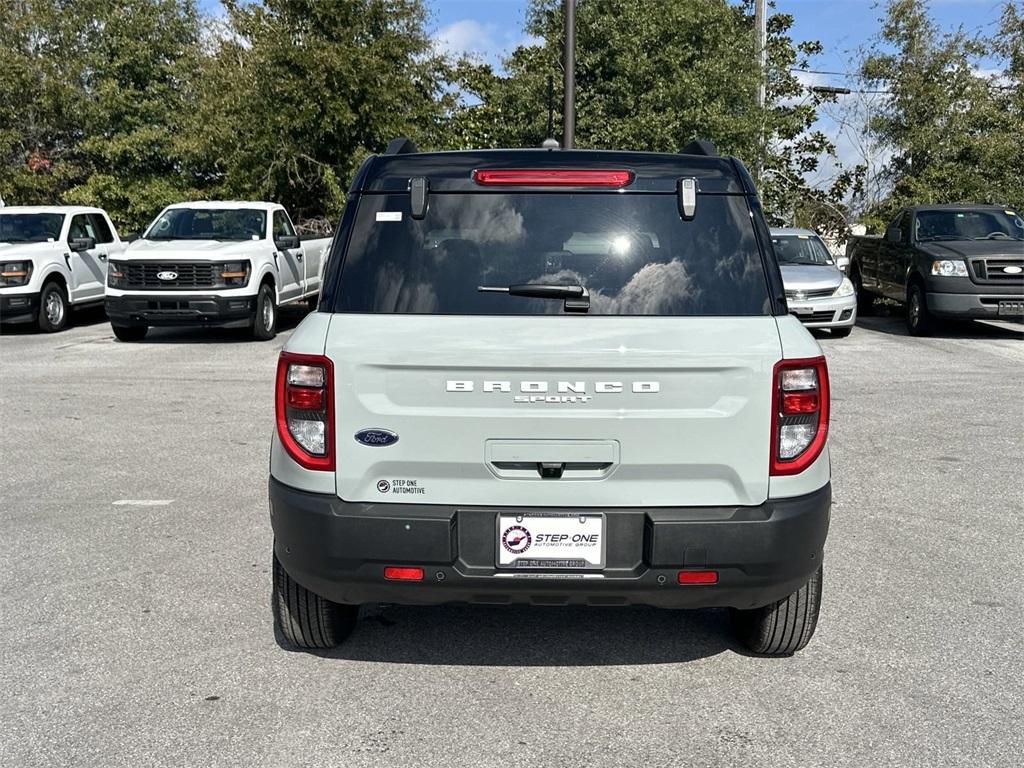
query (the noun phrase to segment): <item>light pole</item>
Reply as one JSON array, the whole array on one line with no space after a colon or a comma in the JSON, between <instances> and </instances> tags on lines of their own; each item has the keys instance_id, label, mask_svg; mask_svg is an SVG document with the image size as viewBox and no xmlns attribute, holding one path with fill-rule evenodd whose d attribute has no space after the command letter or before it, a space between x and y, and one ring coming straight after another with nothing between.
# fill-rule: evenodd
<instances>
[{"instance_id":1,"label":"light pole","mask_svg":"<svg viewBox=\"0 0 1024 768\"><path fill-rule=\"evenodd\" d=\"M564 16L564 94L563 117L563 148L571 150L574 146L575 122L575 78L574 74L575 58L575 0L563 0Z\"/></svg>"},{"instance_id":2,"label":"light pole","mask_svg":"<svg viewBox=\"0 0 1024 768\"><path fill-rule=\"evenodd\" d=\"M756 51L759 64L758 68L759 74L757 102L759 107L764 107L766 99L767 35L767 25L766 0L755 0Z\"/></svg>"}]
</instances>

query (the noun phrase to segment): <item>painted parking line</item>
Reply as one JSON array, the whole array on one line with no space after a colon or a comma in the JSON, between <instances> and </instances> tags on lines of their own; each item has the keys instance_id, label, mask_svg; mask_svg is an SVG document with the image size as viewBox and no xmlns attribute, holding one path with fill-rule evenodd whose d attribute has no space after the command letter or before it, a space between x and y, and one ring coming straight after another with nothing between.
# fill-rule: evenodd
<instances>
[{"instance_id":1,"label":"painted parking line","mask_svg":"<svg viewBox=\"0 0 1024 768\"><path fill-rule=\"evenodd\" d=\"M163 506L171 504L175 500L161 499L123 499L112 502L113 505L120 506L137 506L141 507L156 506Z\"/></svg>"}]
</instances>

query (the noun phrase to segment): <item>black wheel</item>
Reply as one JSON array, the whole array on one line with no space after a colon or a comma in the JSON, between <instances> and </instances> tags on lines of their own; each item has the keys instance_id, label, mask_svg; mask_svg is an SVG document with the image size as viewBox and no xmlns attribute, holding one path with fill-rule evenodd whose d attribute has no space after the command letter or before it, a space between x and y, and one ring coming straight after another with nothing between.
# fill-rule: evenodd
<instances>
[{"instance_id":1,"label":"black wheel","mask_svg":"<svg viewBox=\"0 0 1024 768\"><path fill-rule=\"evenodd\" d=\"M858 270L853 272L852 281L854 285L857 299L857 309L858 315L865 316L870 315L873 309L874 301L874 296L864 290L862 280Z\"/></svg>"},{"instance_id":2,"label":"black wheel","mask_svg":"<svg viewBox=\"0 0 1024 768\"><path fill-rule=\"evenodd\" d=\"M815 632L819 613L822 590L822 568L820 567L805 585L787 597L770 605L750 610L731 609L737 637L754 653L772 656L788 656L805 647Z\"/></svg>"},{"instance_id":3,"label":"black wheel","mask_svg":"<svg viewBox=\"0 0 1024 768\"><path fill-rule=\"evenodd\" d=\"M121 326L112 324L113 333L117 339L123 342L135 342L142 341L146 336L148 332L148 326Z\"/></svg>"},{"instance_id":4,"label":"black wheel","mask_svg":"<svg viewBox=\"0 0 1024 768\"><path fill-rule=\"evenodd\" d=\"M41 290L38 320L38 328L44 332L55 332L64 329L67 325L69 313L68 297L66 291L62 285L54 280L45 284Z\"/></svg>"},{"instance_id":5,"label":"black wheel","mask_svg":"<svg viewBox=\"0 0 1024 768\"><path fill-rule=\"evenodd\" d=\"M272 601L275 625L288 643L293 646L306 649L324 649L334 647L346 639L353 631L357 622L359 606L334 603L308 590L293 580L274 555L273 560L273 588Z\"/></svg>"},{"instance_id":6,"label":"black wheel","mask_svg":"<svg viewBox=\"0 0 1024 768\"><path fill-rule=\"evenodd\" d=\"M935 325L935 320L927 306L926 296L923 287L920 283L915 282L909 287L906 308L906 320L909 333L914 336L928 336L933 332Z\"/></svg>"},{"instance_id":7,"label":"black wheel","mask_svg":"<svg viewBox=\"0 0 1024 768\"><path fill-rule=\"evenodd\" d=\"M268 283L264 283L257 294L255 311L252 329L253 338L257 340L270 340L276 336L277 308L273 286Z\"/></svg>"},{"instance_id":8,"label":"black wheel","mask_svg":"<svg viewBox=\"0 0 1024 768\"><path fill-rule=\"evenodd\" d=\"M836 338L844 338L849 337L853 329L852 325L847 327L835 328L831 329L831 335Z\"/></svg>"}]
</instances>

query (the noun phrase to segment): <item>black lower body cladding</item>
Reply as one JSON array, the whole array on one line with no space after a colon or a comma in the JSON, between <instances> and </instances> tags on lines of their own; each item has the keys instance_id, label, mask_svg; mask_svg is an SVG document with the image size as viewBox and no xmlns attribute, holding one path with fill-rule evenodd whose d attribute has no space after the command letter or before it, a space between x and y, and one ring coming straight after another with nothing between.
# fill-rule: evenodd
<instances>
[{"instance_id":1,"label":"black lower body cladding","mask_svg":"<svg viewBox=\"0 0 1024 768\"><path fill-rule=\"evenodd\" d=\"M251 324L254 310L254 296L245 296L225 298L215 296L150 294L146 295L107 296L105 300L106 312L112 323L122 326L190 326L246 327Z\"/></svg>"},{"instance_id":2,"label":"black lower body cladding","mask_svg":"<svg viewBox=\"0 0 1024 768\"><path fill-rule=\"evenodd\" d=\"M637 508L580 509L606 514L606 564L597 578L580 578L581 572L562 572L539 578L495 567L496 514L516 509L406 504L349 503L332 495L298 491L270 478L270 506L278 560L292 578L311 591L337 603L437 604L446 602L619 605L644 604L668 608L732 607L746 609L767 605L800 589L819 568L829 524L831 497L830 485L804 496L745 507ZM711 585L678 585L677 571L688 568L717 570L718 582ZM385 566L419 566L425 570L422 582L388 581L384 577Z\"/></svg>"}]
</instances>

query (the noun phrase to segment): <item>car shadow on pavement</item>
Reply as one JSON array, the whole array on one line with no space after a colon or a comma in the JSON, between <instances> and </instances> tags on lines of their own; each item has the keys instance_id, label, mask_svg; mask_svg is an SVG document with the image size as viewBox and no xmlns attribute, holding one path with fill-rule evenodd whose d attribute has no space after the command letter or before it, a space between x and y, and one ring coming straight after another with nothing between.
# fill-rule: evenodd
<instances>
[{"instance_id":1,"label":"car shadow on pavement","mask_svg":"<svg viewBox=\"0 0 1024 768\"><path fill-rule=\"evenodd\" d=\"M1012 321L998 321L994 322L961 320L961 321L940 321L928 338L945 339L1024 339L1024 324ZM857 318L857 328L870 330L890 335L909 337L904 318L898 311L888 312L883 309L867 317L861 316Z\"/></svg>"},{"instance_id":2,"label":"car shadow on pavement","mask_svg":"<svg viewBox=\"0 0 1024 768\"><path fill-rule=\"evenodd\" d=\"M201 344L227 344L253 342L249 328L185 327L151 327L145 339L137 344L176 344L180 343ZM278 333L294 329L315 308L301 302L297 304L280 307L278 311L277 329Z\"/></svg>"},{"instance_id":3,"label":"car shadow on pavement","mask_svg":"<svg viewBox=\"0 0 1024 768\"><path fill-rule=\"evenodd\" d=\"M677 663L698 660L733 650L741 652L732 634L727 610L666 610L639 606L620 608L453 605L433 606L366 606L354 634L336 649L317 654L327 658L392 663L461 666L602 666Z\"/></svg>"},{"instance_id":4,"label":"car shadow on pavement","mask_svg":"<svg viewBox=\"0 0 1024 768\"><path fill-rule=\"evenodd\" d=\"M103 324L108 322L104 309L100 303L92 306L71 310L67 328L86 327ZM38 325L34 322L27 322L9 323L0 321L0 335L21 336L33 335L46 336L50 335L39 330Z\"/></svg>"}]
</instances>

